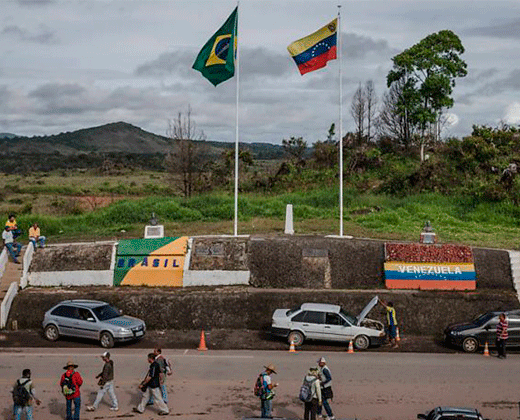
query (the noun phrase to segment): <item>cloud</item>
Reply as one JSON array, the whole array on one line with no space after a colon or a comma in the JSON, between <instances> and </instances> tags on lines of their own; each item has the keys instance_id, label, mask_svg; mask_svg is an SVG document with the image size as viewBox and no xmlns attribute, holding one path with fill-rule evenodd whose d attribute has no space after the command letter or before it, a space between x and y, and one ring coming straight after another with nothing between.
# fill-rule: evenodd
<instances>
[{"instance_id":1,"label":"cloud","mask_svg":"<svg viewBox=\"0 0 520 420\"><path fill-rule=\"evenodd\" d=\"M395 52L389 45L386 40L376 39L354 33L344 33L342 40L342 52L346 58L357 59L362 59L371 53L384 54L390 54Z\"/></svg>"},{"instance_id":2,"label":"cloud","mask_svg":"<svg viewBox=\"0 0 520 420\"><path fill-rule=\"evenodd\" d=\"M27 30L16 25L10 25L5 27L0 34L2 35L14 37L20 40L25 42L29 42L41 44L57 44L58 42L55 31L53 31L45 25L40 25L37 32L32 33Z\"/></svg>"},{"instance_id":3,"label":"cloud","mask_svg":"<svg viewBox=\"0 0 520 420\"><path fill-rule=\"evenodd\" d=\"M45 6L54 3L54 0L18 0L18 4L25 6L31 7L32 6Z\"/></svg>"},{"instance_id":4,"label":"cloud","mask_svg":"<svg viewBox=\"0 0 520 420\"><path fill-rule=\"evenodd\" d=\"M469 35L479 36L486 37L505 38L520 39L520 19L518 19L499 25L472 28L465 31L464 34Z\"/></svg>"},{"instance_id":5,"label":"cloud","mask_svg":"<svg viewBox=\"0 0 520 420\"><path fill-rule=\"evenodd\" d=\"M167 52L160 55L157 59L146 62L135 69L134 74L138 76L153 77L161 77L174 74L185 75L187 69L191 70L191 67L195 58L192 54L186 51L177 51L173 52Z\"/></svg>"},{"instance_id":6,"label":"cloud","mask_svg":"<svg viewBox=\"0 0 520 420\"><path fill-rule=\"evenodd\" d=\"M520 122L520 103L518 102L512 102L507 108L505 113L504 120L507 124L519 124Z\"/></svg>"}]
</instances>

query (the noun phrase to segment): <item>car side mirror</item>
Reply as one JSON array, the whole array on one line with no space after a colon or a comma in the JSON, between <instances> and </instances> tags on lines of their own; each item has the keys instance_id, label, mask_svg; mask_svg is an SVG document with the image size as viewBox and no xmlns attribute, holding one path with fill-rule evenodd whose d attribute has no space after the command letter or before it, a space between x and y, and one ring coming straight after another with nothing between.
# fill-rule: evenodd
<instances>
[{"instance_id":1,"label":"car side mirror","mask_svg":"<svg viewBox=\"0 0 520 420\"><path fill-rule=\"evenodd\" d=\"M418 414L417 417L418 419L422 419L424 420L426 419L426 415L424 414Z\"/></svg>"}]
</instances>

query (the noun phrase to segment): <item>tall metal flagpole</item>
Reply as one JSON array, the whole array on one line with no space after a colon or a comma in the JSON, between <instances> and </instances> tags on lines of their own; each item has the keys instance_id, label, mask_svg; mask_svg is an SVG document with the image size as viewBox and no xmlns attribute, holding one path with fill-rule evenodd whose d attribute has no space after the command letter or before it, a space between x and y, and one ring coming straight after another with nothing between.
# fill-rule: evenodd
<instances>
[{"instance_id":1,"label":"tall metal flagpole","mask_svg":"<svg viewBox=\"0 0 520 420\"><path fill-rule=\"evenodd\" d=\"M339 183L340 181L339 190L339 207L340 219L339 236L343 236L343 147L342 124L342 65L341 42L341 17L340 13L341 5L338 5L338 26L337 30L338 44L339 75Z\"/></svg>"},{"instance_id":2,"label":"tall metal flagpole","mask_svg":"<svg viewBox=\"0 0 520 420\"><path fill-rule=\"evenodd\" d=\"M239 1L237 1L237 20L236 31L234 39L236 39L236 59L235 63L236 73L236 120L235 145L235 177L234 200L234 236L238 236L238 176L239 162L238 164L239 156L239 76L240 72L239 59L239 52L238 33Z\"/></svg>"}]
</instances>

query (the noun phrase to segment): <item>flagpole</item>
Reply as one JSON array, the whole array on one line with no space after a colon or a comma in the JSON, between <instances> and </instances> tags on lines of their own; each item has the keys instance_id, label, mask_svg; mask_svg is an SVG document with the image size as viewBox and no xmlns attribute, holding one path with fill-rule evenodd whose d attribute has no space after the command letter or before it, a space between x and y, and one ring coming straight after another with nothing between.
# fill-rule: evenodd
<instances>
[{"instance_id":1,"label":"flagpole","mask_svg":"<svg viewBox=\"0 0 520 420\"><path fill-rule=\"evenodd\" d=\"M239 1L237 1L237 22L235 35L233 39L237 39L236 48L237 48L236 55L236 71L237 75L236 80L236 120L235 143L235 177L234 200L234 236L238 236L238 189L239 149L239 76L240 72L239 57L240 50L237 36L238 34L238 13Z\"/></svg>"},{"instance_id":2,"label":"flagpole","mask_svg":"<svg viewBox=\"0 0 520 420\"><path fill-rule=\"evenodd\" d=\"M341 5L338 4L338 49L339 71L339 183L340 181L339 190L339 213L340 221L339 232L339 236L343 236L343 146L342 123L342 70L341 25L341 17L340 13Z\"/></svg>"}]
</instances>

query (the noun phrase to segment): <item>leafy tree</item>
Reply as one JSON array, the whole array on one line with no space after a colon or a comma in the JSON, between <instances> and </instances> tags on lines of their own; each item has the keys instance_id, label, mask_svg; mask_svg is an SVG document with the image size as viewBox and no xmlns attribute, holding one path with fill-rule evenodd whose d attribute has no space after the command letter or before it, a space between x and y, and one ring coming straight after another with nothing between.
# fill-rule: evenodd
<instances>
[{"instance_id":1,"label":"leafy tree","mask_svg":"<svg viewBox=\"0 0 520 420\"><path fill-rule=\"evenodd\" d=\"M301 137L295 137L291 136L290 139L282 139L282 145L285 151L288 156L290 161L292 161L295 166L299 168L305 166L305 155L307 151L307 142Z\"/></svg>"},{"instance_id":2,"label":"leafy tree","mask_svg":"<svg viewBox=\"0 0 520 420\"><path fill-rule=\"evenodd\" d=\"M464 47L456 34L449 30L443 30L428 36L410 48L393 57L393 69L387 74L387 86L391 87L396 81L402 83L402 93L398 102L398 112L412 125L424 134L429 125L437 123L441 110L452 107L454 102L451 95L455 86L455 78L467 76L467 65L459 56L464 53ZM421 144L421 159L424 154L424 144ZM411 141L407 137L406 142Z\"/></svg>"},{"instance_id":3,"label":"leafy tree","mask_svg":"<svg viewBox=\"0 0 520 420\"><path fill-rule=\"evenodd\" d=\"M336 124L332 123L328 131L327 135L327 139L324 141L316 141L313 146L313 157L314 161L318 167L322 167L331 168L338 164L338 144L335 138L335 125Z\"/></svg>"}]
</instances>

